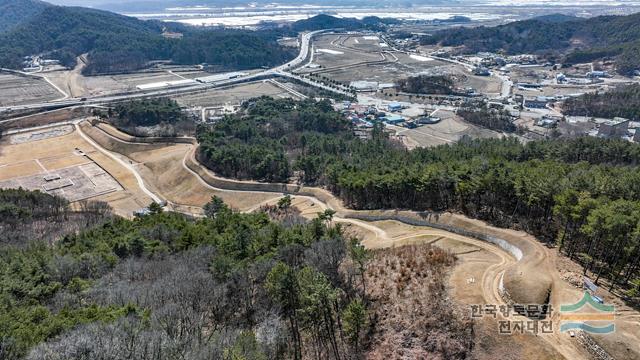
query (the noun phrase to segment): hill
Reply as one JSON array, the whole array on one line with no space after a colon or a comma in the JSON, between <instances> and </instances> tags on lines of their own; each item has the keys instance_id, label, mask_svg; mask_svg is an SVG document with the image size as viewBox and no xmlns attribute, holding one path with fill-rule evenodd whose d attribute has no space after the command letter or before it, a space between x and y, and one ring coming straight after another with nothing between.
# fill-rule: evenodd
<instances>
[{"instance_id":1,"label":"hill","mask_svg":"<svg viewBox=\"0 0 640 360\"><path fill-rule=\"evenodd\" d=\"M552 14L539 16L534 18L534 19L542 22L555 23L560 23L569 21L573 21L580 20L581 18L574 16L556 13L557 14Z\"/></svg>"},{"instance_id":2,"label":"hill","mask_svg":"<svg viewBox=\"0 0 640 360\"><path fill-rule=\"evenodd\" d=\"M367 29L381 29L385 24L398 22L398 20L392 19L385 19L373 16L367 17L360 20L355 18L340 18L324 14L320 14L307 19L296 21L289 27L295 31L310 31L326 29L344 29L348 30Z\"/></svg>"},{"instance_id":3,"label":"hill","mask_svg":"<svg viewBox=\"0 0 640 360\"><path fill-rule=\"evenodd\" d=\"M623 140L588 137L522 142L514 137L495 139L462 139L457 143L428 148L417 148L409 151L385 134L379 124L374 124L370 140L364 141L354 136L340 114L327 103L261 98L248 102L241 112L208 127L200 127L197 135L200 146L199 160L218 174L229 177L269 181L284 181L294 174L298 183L324 187L342 200L344 205L357 210L408 209L431 212L453 211L497 225L526 231L547 242L556 242L561 250L574 259L579 258L586 271L597 270L603 279L607 278L628 289L630 279L640 278L637 254L614 252L630 247L640 252L639 238L627 236L640 224L640 188L636 185L640 176L640 145ZM468 121L507 132L505 114L477 108L463 108L458 113ZM640 291L632 290L628 296L638 297ZM626 91L635 96L638 90ZM598 245L592 242L598 236Z\"/></svg>"},{"instance_id":4,"label":"hill","mask_svg":"<svg viewBox=\"0 0 640 360\"><path fill-rule=\"evenodd\" d=\"M49 7L50 5L44 2L36 0L0 0L0 33L11 29L21 23L40 13L45 9Z\"/></svg>"},{"instance_id":5,"label":"hill","mask_svg":"<svg viewBox=\"0 0 640 360\"><path fill-rule=\"evenodd\" d=\"M145 21L104 11L79 7L52 6L0 36L0 67L20 68L23 56L42 54L61 60L66 66L72 66L77 56L84 53L89 53L89 65L84 72L90 74L131 71L142 68L151 60L170 60L182 64L193 64L206 63L223 68L236 69L275 65L284 62L292 56L291 51L279 46L276 41L278 33L215 29L199 29L156 21ZM169 39L162 36L164 28L184 34L181 39Z\"/></svg>"},{"instance_id":6,"label":"hill","mask_svg":"<svg viewBox=\"0 0 640 360\"><path fill-rule=\"evenodd\" d=\"M425 44L440 44L446 46L461 46L467 52L490 51L494 52L499 51L509 54L528 53L563 55L566 63L587 62L607 57L616 58L618 62L618 72L629 74L640 67L640 13L626 16L603 16L585 19L573 18L561 15L554 15L511 23L495 27L458 28L436 32L433 36L422 38Z\"/></svg>"}]
</instances>

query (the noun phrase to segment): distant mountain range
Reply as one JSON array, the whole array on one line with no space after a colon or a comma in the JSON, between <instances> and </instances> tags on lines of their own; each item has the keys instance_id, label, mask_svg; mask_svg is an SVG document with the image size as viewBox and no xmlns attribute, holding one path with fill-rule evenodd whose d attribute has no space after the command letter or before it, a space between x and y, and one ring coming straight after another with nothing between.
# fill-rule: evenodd
<instances>
[{"instance_id":1,"label":"distant mountain range","mask_svg":"<svg viewBox=\"0 0 640 360\"><path fill-rule=\"evenodd\" d=\"M349 6L372 7L387 7L396 8L416 6L443 5L447 6L460 2L448 0L413 0L409 2L404 0L380 0L373 3L369 0L309 0L305 1L295 0L279 0L275 2L271 0L258 1L242 0L51 0L50 2L60 5L75 6L86 6L105 10L128 13L140 11L151 11L155 12L172 7L193 7L197 6L210 7L249 7L250 4L255 7L259 7L279 5L292 6L303 6L307 5L324 6Z\"/></svg>"},{"instance_id":2,"label":"distant mountain range","mask_svg":"<svg viewBox=\"0 0 640 360\"><path fill-rule=\"evenodd\" d=\"M489 51L494 52L498 51L510 54L532 53L562 56L564 61L570 63L587 62L608 57L616 59L618 71L628 74L640 68L640 13L624 16L603 16L585 19L562 15L550 15L523 21L518 21L494 27L460 28L444 30L422 39L424 44L439 44L447 46L461 46L467 52Z\"/></svg>"},{"instance_id":3,"label":"distant mountain range","mask_svg":"<svg viewBox=\"0 0 640 360\"><path fill-rule=\"evenodd\" d=\"M133 71L144 67L152 60L170 60L178 64L197 64L206 63L221 69L242 69L277 65L292 57L294 51L281 46L276 41L278 37L304 31L331 28L380 30L399 20L368 17L361 20L320 15L293 23L288 26L268 31L249 31L214 28L199 28L153 20L147 21L90 8L56 6L36 0L0 0L0 67L21 68L25 56L42 54L61 61L64 65L73 66L78 55L89 53L89 63L84 73L91 74ZM616 59L619 72L628 74L640 68L640 14L625 16L604 16L587 19L555 14L493 27L463 28L444 30L422 39L424 43L457 46L468 52L487 51L500 51L508 54L529 53L545 54L569 62L586 62L607 57ZM179 34L171 37L164 36L167 32Z\"/></svg>"}]
</instances>

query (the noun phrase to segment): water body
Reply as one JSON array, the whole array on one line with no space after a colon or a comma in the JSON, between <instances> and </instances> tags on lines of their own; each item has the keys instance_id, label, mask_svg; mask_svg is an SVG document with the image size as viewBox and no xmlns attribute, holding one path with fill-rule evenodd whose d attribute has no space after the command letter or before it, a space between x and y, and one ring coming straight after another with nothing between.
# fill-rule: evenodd
<instances>
[{"instance_id":1,"label":"water body","mask_svg":"<svg viewBox=\"0 0 640 360\"><path fill-rule=\"evenodd\" d=\"M512 14L496 13L491 13L484 11L474 11L470 9L463 11L448 11L451 9L435 8L396 8L391 9L354 7L350 6L329 6L307 5L294 6L290 5L280 5L276 6L254 7L247 6L225 7L197 6L169 7L161 11L147 12L132 12L123 14L143 19L158 19L168 21L175 21L191 25L201 26L217 26L221 25L233 27L246 26L254 26L264 22L278 22L283 23L292 22L309 18L319 14L327 14L338 17L361 19L368 16L375 16L383 18L392 18L404 20L445 20L455 16L465 16L473 20L496 20L508 17Z\"/></svg>"}]
</instances>

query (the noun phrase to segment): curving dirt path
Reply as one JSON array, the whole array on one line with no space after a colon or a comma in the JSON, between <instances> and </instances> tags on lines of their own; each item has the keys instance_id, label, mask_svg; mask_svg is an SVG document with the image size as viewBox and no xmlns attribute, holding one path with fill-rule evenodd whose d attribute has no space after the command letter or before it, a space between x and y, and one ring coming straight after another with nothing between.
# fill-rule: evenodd
<instances>
[{"instance_id":1,"label":"curving dirt path","mask_svg":"<svg viewBox=\"0 0 640 360\"><path fill-rule=\"evenodd\" d=\"M550 250L526 233L512 230L495 228L483 222L466 218L456 214L427 214L408 211L356 211L345 208L340 200L324 189L309 188L291 184L274 184L232 180L218 177L199 163L196 158L197 145L194 138L160 139L134 138L108 126L91 127L115 142L147 148L178 141L184 148L181 163L182 170L194 178L204 188L220 193L256 196L256 201L243 211L251 212L266 204L274 204L285 192L294 195L294 205L305 210L302 215L310 217L328 208L335 210L334 221L352 226L367 234L362 244L370 248L381 248L399 245L414 241L423 241L424 237L446 238L466 244L496 256L498 260L483 269L480 282L482 300L487 304L506 304L504 288L507 293L506 298L534 299L551 288L550 304L557 310L561 304L576 302L582 293L561 279ZM555 350L559 357L570 359L591 358L585 349L566 334L558 333L557 314L553 317L556 333L548 335L535 337L535 343L539 342ZM629 358L635 358L639 352L636 333L623 331L620 339L597 339L604 342L632 344ZM395 221L410 228L399 235L390 233L377 224L381 221ZM640 314L632 312L617 319L623 327L637 325ZM169 205L179 212L198 207L188 204L180 204L169 201ZM143 177L136 166L125 166L139 178ZM263 200L258 200L258 195L274 195ZM519 315L511 316L510 320L525 319ZM150 192L141 178L140 186ZM96 148L109 152L100 145L95 144ZM83 134L82 129L86 124L78 127L79 133ZM164 198L162 194L155 195Z\"/></svg>"}]
</instances>

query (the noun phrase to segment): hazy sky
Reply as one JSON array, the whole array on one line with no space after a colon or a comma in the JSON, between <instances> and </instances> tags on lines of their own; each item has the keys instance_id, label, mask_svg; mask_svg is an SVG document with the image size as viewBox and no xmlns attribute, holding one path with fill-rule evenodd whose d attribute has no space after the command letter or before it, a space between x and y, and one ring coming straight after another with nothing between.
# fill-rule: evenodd
<instances>
[{"instance_id":1,"label":"hazy sky","mask_svg":"<svg viewBox=\"0 0 640 360\"><path fill-rule=\"evenodd\" d=\"M351 5L367 7L372 6L398 5L402 7L440 5L457 7L472 3L479 4L488 4L498 6L519 6L534 5L551 7L561 5L587 5L610 6L615 4L622 5L640 5L640 0L377 0L373 1L369 0L43 0L60 5L71 5L103 8L120 12L155 9L161 9L165 7L202 5L213 6L234 6L248 4L252 2L257 2L261 4L278 3L292 5L314 4L341 5Z\"/></svg>"}]
</instances>

